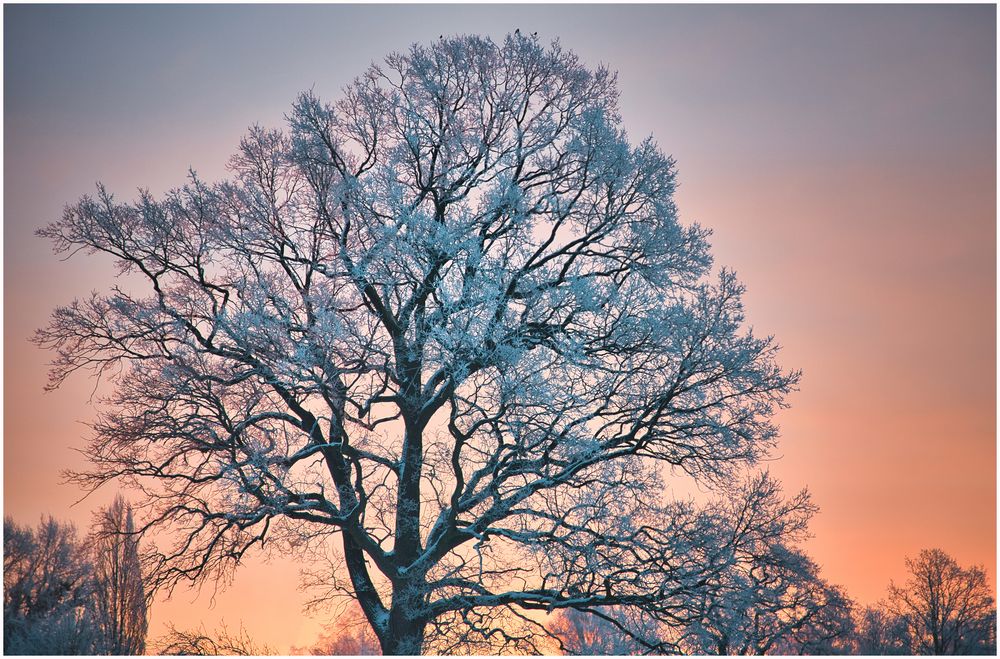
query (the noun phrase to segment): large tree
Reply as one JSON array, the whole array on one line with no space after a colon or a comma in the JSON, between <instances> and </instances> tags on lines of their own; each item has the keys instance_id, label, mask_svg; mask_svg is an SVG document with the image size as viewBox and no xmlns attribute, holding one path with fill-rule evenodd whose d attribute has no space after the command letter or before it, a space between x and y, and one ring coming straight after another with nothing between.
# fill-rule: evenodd
<instances>
[{"instance_id":1,"label":"large tree","mask_svg":"<svg viewBox=\"0 0 1000 659\"><path fill-rule=\"evenodd\" d=\"M149 563L160 586L224 575L253 546L274 540L308 548L338 533L346 583L331 571L326 585L356 598L386 653L417 653L425 649L530 644L537 620L524 611L628 605L668 621L679 617L692 592L734 555L705 514L689 503L661 502L664 476L686 474L707 487L723 485L773 447L777 430L769 419L798 379L775 364L776 344L743 328L742 285L725 268L713 275L705 228L680 222L674 205L675 165L650 138L633 145L622 128L613 73L588 69L569 51L515 33L501 43L477 37L448 38L391 56L356 79L333 105L303 93L291 108L287 132L252 127L231 162L232 180L211 186L197 178L157 199L145 191L136 202L120 202L103 188L67 208L61 220L40 231L61 253L87 251L112 255L129 278L128 285L60 307L36 341L57 351L51 385L84 368L115 381L88 448L94 467L77 478L88 487L121 477L149 494L144 528L169 527L175 540Z\"/></svg>"}]
</instances>

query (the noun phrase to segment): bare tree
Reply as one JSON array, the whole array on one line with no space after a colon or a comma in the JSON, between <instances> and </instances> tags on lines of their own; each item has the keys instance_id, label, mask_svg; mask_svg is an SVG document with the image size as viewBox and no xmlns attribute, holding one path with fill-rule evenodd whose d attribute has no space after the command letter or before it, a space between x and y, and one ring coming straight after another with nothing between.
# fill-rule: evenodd
<instances>
[{"instance_id":1,"label":"bare tree","mask_svg":"<svg viewBox=\"0 0 1000 659\"><path fill-rule=\"evenodd\" d=\"M269 645L256 643L242 626L238 632L231 632L224 622L213 632L208 632L203 626L192 630L180 630L169 624L167 633L153 643L156 654L168 656L257 656L278 654Z\"/></svg>"},{"instance_id":2,"label":"bare tree","mask_svg":"<svg viewBox=\"0 0 1000 659\"><path fill-rule=\"evenodd\" d=\"M157 200L145 191L135 203L119 203L104 188L66 209L63 218L40 231L61 253L87 251L112 255L145 298L119 288L60 307L35 341L56 351L51 387L82 368L115 380L90 446L94 468L76 479L89 488L122 477L148 493L145 530L167 526L177 540L150 561L156 586L222 576L254 545L275 542L310 548L338 533L344 571L325 576L325 587L356 599L387 654L456 647L529 648L538 623L524 612L628 605L665 621L676 620L696 586L728 560L730 539L714 534L710 518L687 503L660 502L664 477L685 473L707 487L720 486L772 449L777 433L769 419L799 378L778 368L774 341L743 329L742 285L726 269L712 279L706 229L677 221L674 163L649 139L633 146L622 129L614 74L589 70L570 52L515 33L500 44L477 37L448 38L389 57L348 86L340 102L325 105L309 92L294 102L287 133L253 127L230 163L234 180L212 186L197 179Z\"/></svg>"},{"instance_id":3,"label":"bare tree","mask_svg":"<svg viewBox=\"0 0 1000 659\"><path fill-rule=\"evenodd\" d=\"M890 584L890 610L905 620L913 643L912 652L923 654L996 654L996 614L995 601L983 568L976 566L962 569L951 556L939 549L921 550L917 559L906 558L906 565L910 575L906 583L901 586Z\"/></svg>"},{"instance_id":4,"label":"bare tree","mask_svg":"<svg viewBox=\"0 0 1000 659\"><path fill-rule=\"evenodd\" d=\"M95 622L99 631L101 652L114 655L140 655L145 653L145 640L147 629L147 607L138 548L138 537L134 526L132 508L119 494L110 505L97 513L90 541L94 571L94 598Z\"/></svg>"},{"instance_id":5,"label":"bare tree","mask_svg":"<svg viewBox=\"0 0 1000 659\"><path fill-rule=\"evenodd\" d=\"M4 524L4 654L92 654L95 650L95 630L92 623L92 569L82 545L77 539L75 527L71 524L61 523L51 517L42 520L36 529L19 525L9 516L5 516Z\"/></svg>"}]
</instances>

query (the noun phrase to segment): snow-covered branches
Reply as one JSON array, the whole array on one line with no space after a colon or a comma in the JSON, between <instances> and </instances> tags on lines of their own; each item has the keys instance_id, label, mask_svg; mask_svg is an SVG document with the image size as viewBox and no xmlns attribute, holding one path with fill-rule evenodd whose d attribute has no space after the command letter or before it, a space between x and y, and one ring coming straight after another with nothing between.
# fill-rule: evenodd
<instances>
[{"instance_id":1,"label":"snow-covered branches","mask_svg":"<svg viewBox=\"0 0 1000 659\"><path fill-rule=\"evenodd\" d=\"M691 504L659 501L665 470L681 470L707 486L723 486L772 448L777 432L769 419L799 378L776 365L776 343L744 329L740 282L726 269L712 277L706 229L680 223L673 202L675 165L650 139L633 146L620 124L614 74L586 69L571 52L516 34L499 43L476 37L453 38L391 56L356 79L335 104L304 93L291 108L288 132L251 128L231 162L232 181L210 185L196 178L161 198L121 203L105 190L68 207L62 219L40 231L61 251L105 252L149 289L145 298L117 289L59 308L36 342L56 350L52 387L82 368L115 381L90 447L95 468L76 477L88 487L125 477L148 492L146 527L170 526L177 542L152 560L160 586L223 574L251 547L275 538L301 548L339 532L348 585L387 652L420 652L427 626L452 615L493 638L493 611L632 605L660 618L678 617L692 590L731 561L738 543L768 532L766 519L730 529Z\"/></svg>"}]
</instances>

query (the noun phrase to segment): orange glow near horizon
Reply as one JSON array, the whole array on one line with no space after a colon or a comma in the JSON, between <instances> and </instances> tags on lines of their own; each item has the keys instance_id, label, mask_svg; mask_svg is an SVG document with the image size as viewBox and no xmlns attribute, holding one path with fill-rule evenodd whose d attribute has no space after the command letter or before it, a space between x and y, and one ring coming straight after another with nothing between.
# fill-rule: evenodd
<instances>
[{"instance_id":1,"label":"orange glow near horizon","mask_svg":"<svg viewBox=\"0 0 1000 659\"><path fill-rule=\"evenodd\" d=\"M806 548L830 580L863 605L884 598L889 581L905 579L903 558L937 546L964 564L981 564L996 583L996 39L994 6L622 6L394 7L322 6L140 7L136 6L5 6L4 355L4 512L27 524L48 513L86 528L92 512L115 495L104 490L74 506L83 493L62 481L61 471L84 466L85 422L94 418L93 381L79 375L55 392L43 394L49 356L26 341L56 306L113 284L112 264L83 254L61 263L34 233L101 180L119 197L133 197L138 186L159 193L182 182L189 165L207 180L218 180L246 125L279 126L296 93L311 87L328 101L372 60L442 33L486 33L496 38L525 25L577 52L586 63L618 69L624 125L636 140L651 134L679 163L677 203L683 221L710 226L716 264L734 268L748 288L744 303L755 332L777 336L783 367L803 369L801 388L777 418L783 437L769 467L791 493L807 486L819 508ZM151 638L166 624L245 627L255 639L283 653L314 640L330 616L306 614L293 559L252 557L228 589L181 592L152 608Z\"/></svg>"}]
</instances>

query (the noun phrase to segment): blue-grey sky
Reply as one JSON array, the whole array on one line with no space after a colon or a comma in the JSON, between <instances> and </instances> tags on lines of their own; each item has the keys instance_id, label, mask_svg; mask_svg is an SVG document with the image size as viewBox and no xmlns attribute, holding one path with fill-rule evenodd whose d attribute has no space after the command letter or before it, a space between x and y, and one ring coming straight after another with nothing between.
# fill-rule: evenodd
<instances>
[{"instance_id":1,"label":"blue-grey sky","mask_svg":"<svg viewBox=\"0 0 1000 659\"><path fill-rule=\"evenodd\" d=\"M476 33L500 38L517 28L559 40L592 67L602 63L619 72L624 123L635 140L651 134L678 161L681 217L713 228L716 262L734 267L748 286L747 313L759 332L774 333L785 347L782 364L804 369L803 387L780 418L784 438L773 469L791 491L809 485L820 508L809 549L828 577L864 603L880 598L889 579L902 577L903 556L937 545L966 563L996 564L996 10L994 6L410 5L194 6L4 5L4 69L5 511L27 521L46 511L84 523L99 499L69 508L80 493L58 482L60 470L76 464L93 384L80 378L54 394L42 395L47 357L25 341L56 305L110 285L110 264L82 258L60 263L32 232L101 180L122 197L142 186L158 192L181 183L189 166L210 180L225 176L225 163L248 124L279 125L297 92L310 88L330 100L371 62L415 42L430 42L441 34ZM317 625L299 618L293 566L276 563L266 570L253 564L209 614L205 595L190 606L159 605L153 627L170 617L242 618L279 651L310 640ZM244 605L267 591L267 601Z\"/></svg>"}]
</instances>

